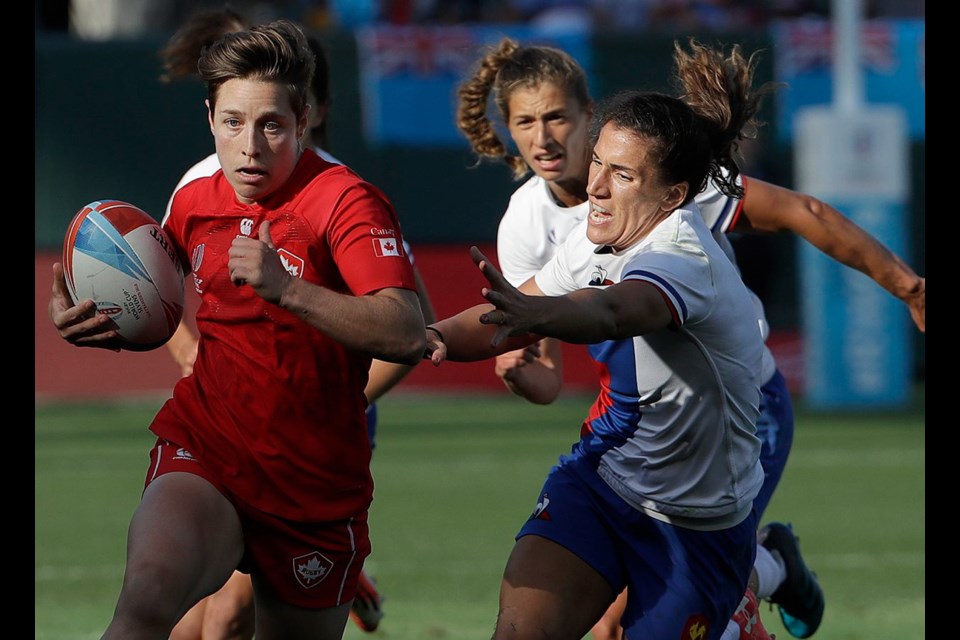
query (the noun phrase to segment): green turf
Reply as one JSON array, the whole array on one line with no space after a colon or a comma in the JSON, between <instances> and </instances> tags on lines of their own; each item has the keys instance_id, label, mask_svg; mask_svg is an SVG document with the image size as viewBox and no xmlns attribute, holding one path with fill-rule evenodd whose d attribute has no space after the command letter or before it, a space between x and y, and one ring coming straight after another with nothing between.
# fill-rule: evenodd
<instances>
[{"instance_id":1,"label":"green turf","mask_svg":"<svg viewBox=\"0 0 960 640\"><path fill-rule=\"evenodd\" d=\"M366 566L385 594L385 618L377 634L363 634L350 622L344 637L399 640L488 640L496 614L499 578L515 532L532 509L546 471L571 444L591 398L572 397L546 407L530 405L510 396L420 396L398 393L383 400L373 468L377 484L371 520L374 551ZM817 570L828 598L823 625L816 637L831 640L896 640L925 637L924 417L922 398L914 410L899 412L823 415L800 411L791 461L765 518L793 521L806 559ZM35 417L35 640L81 640L98 638L110 617L122 575L126 526L138 500L152 438L145 426L159 405L159 401L133 404L37 406ZM789 638L775 612L762 606L764 625L783 640Z\"/></svg>"}]
</instances>

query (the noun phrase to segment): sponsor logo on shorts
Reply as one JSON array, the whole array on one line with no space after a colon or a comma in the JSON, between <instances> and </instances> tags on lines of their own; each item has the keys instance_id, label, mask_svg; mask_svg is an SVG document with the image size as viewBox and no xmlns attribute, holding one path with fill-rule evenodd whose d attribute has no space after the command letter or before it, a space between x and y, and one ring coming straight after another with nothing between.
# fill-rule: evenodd
<instances>
[{"instance_id":1,"label":"sponsor logo on shorts","mask_svg":"<svg viewBox=\"0 0 960 640\"><path fill-rule=\"evenodd\" d=\"M681 640L706 640L710 627L708 618L703 614L696 614L689 617L684 625L683 630L680 636Z\"/></svg>"},{"instance_id":2,"label":"sponsor logo on shorts","mask_svg":"<svg viewBox=\"0 0 960 640\"><path fill-rule=\"evenodd\" d=\"M297 580L304 589L309 589L314 587L325 579L329 575L334 563L317 551L312 552L293 558L292 562L294 574Z\"/></svg>"},{"instance_id":3,"label":"sponsor logo on shorts","mask_svg":"<svg viewBox=\"0 0 960 640\"><path fill-rule=\"evenodd\" d=\"M547 510L550 501L548 493L543 493L534 510L529 519L552 520L552 518Z\"/></svg>"},{"instance_id":4,"label":"sponsor logo on shorts","mask_svg":"<svg viewBox=\"0 0 960 640\"><path fill-rule=\"evenodd\" d=\"M187 450L181 447L177 449L177 450L173 457L173 460L183 460L196 461L195 457Z\"/></svg>"}]
</instances>

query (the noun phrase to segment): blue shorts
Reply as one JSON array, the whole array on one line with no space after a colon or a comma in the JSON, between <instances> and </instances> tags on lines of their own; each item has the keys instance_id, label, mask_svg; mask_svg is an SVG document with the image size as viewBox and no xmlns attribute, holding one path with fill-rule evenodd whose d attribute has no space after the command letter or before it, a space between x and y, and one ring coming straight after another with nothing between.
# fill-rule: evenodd
<instances>
[{"instance_id":1,"label":"blue shorts","mask_svg":"<svg viewBox=\"0 0 960 640\"><path fill-rule=\"evenodd\" d=\"M578 556L604 577L618 594L627 586L628 600L621 622L629 638L696 638L703 640L719 640L742 597L752 568L756 549L756 511L732 528L715 531L699 531L670 525L633 508L616 495L594 472L575 472L564 466L555 466L546 479L537 508L518 533L517 538L532 534L554 541Z\"/></svg>"},{"instance_id":2,"label":"blue shorts","mask_svg":"<svg viewBox=\"0 0 960 640\"><path fill-rule=\"evenodd\" d=\"M790 395L785 379L778 369L770 380L761 387L760 416L757 423L757 435L762 442L760 460L764 473L764 480L759 493L755 499L754 505L758 515L758 519L762 517L782 476L792 445L794 433L794 413Z\"/></svg>"}]
</instances>

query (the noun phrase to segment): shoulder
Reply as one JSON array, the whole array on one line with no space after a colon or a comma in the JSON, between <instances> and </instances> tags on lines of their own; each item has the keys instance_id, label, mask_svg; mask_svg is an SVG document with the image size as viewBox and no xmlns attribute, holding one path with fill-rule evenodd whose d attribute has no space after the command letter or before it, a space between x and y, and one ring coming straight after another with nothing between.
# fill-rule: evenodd
<instances>
[{"instance_id":1,"label":"shoulder","mask_svg":"<svg viewBox=\"0 0 960 640\"><path fill-rule=\"evenodd\" d=\"M221 168L217 155L214 153L206 157L189 168L183 175L179 181L174 191L177 191L187 184L197 179L211 176Z\"/></svg>"}]
</instances>

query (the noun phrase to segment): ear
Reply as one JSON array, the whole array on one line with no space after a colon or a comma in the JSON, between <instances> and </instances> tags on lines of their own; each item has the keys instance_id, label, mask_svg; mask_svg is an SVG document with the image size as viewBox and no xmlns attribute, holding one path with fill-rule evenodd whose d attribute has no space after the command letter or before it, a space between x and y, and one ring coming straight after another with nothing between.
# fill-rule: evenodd
<instances>
[{"instance_id":1,"label":"ear","mask_svg":"<svg viewBox=\"0 0 960 640\"><path fill-rule=\"evenodd\" d=\"M208 121L210 128L211 133L213 134L215 133L214 128L212 112L210 102L208 98L204 102L207 108L208 116Z\"/></svg>"},{"instance_id":2,"label":"ear","mask_svg":"<svg viewBox=\"0 0 960 640\"><path fill-rule=\"evenodd\" d=\"M307 103L304 108L302 114L298 119L297 124L297 139L301 141L305 134L310 121L310 114L313 106Z\"/></svg>"},{"instance_id":3,"label":"ear","mask_svg":"<svg viewBox=\"0 0 960 640\"><path fill-rule=\"evenodd\" d=\"M688 182L680 182L668 188L664 198L663 208L667 211L672 211L680 206L686 200L689 187Z\"/></svg>"}]
</instances>

